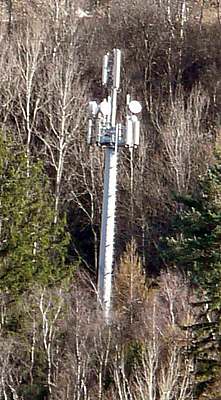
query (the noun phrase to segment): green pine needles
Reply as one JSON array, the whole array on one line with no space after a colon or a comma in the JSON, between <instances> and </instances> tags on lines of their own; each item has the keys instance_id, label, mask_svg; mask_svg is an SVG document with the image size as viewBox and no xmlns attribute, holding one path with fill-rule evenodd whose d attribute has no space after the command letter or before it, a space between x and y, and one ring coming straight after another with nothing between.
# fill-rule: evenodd
<instances>
[{"instance_id":1,"label":"green pine needles","mask_svg":"<svg viewBox=\"0 0 221 400\"><path fill-rule=\"evenodd\" d=\"M48 180L43 170L42 164L38 162L29 163L28 172L27 171L27 158L24 151L7 138L7 142L0 138L0 289L8 292L13 295L21 294L35 283L46 285L50 285L55 283L71 273L72 269L66 264L67 248L69 241L69 236L65 229L65 219L59 219L54 225L54 198L50 191Z\"/></svg>"},{"instance_id":2,"label":"green pine needles","mask_svg":"<svg viewBox=\"0 0 221 400\"><path fill-rule=\"evenodd\" d=\"M217 306L221 304L221 294L220 290L221 286L221 158L220 153L216 152L216 163L208 171L205 177L201 179L198 191L194 196L177 197L177 201L182 205L182 210L175 219L174 225L175 235L173 232L173 237L168 239L169 250L168 254L168 258L170 262L172 261L183 270L187 272L193 284L204 289L209 299Z\"/></svg>"},{"instance_id":3,"label":"green pine needles","mask_svg":"<svg viewBox=\"0 0 221 400\"><path fill-rule=\"evenodd\" d=\"M181 210L175 219L173 236L169 238L167 242L168 246L167 256L168 264L178 266L189 278L196 295L196 300L194 304L198 312L198 322L193 325L189 328L192 338L191 354L195 361L195 398L212 399L221 394L220 389L217 385L221 377L221 337L220 333L221 299L221 155L219 151L215 151L216 162L208 171L206 175L201 179L198 191L192 196L178 197L177 200L181 206Z\"/></svg>"}]
</instances>

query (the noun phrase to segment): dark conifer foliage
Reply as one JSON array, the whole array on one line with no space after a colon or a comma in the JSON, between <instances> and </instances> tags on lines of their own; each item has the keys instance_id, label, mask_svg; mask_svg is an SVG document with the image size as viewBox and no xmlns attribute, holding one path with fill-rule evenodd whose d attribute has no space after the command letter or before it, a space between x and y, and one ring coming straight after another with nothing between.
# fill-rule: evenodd
<instances>
[{"instance_id":1,"label":"dark conifer foliage","mask_svg":"<svg viewBox=\"0 0 221 400\"><path fill-rule=\"evenodd\" d=\"M174 223L174 229L177 233L177 237L175 236L169 240L169 247L171 251L169 254L173 259L176 265L185 271L190 277L192 283L197 286L205 290L208 297L214 304L220 307L221 295L220 289L221 275L221 161L220 154L217 150L215 164L209 169L205 176L201 178L197 190L193 195L179 196L175 197L182 211L177 216Z\"/></svg>"},{"instance_id":2,"label":"dark conifer foliage","mask_svg":"<svg viewBox=\"0 0 221 400\"><path fill-rule=\"evenodd\" d=\"M9 138L5 141L1 136L0 141L0 204L1 226L0 238L1 242L0 255L0 288L12 295L20 295L32 287L35 282L44 285L54 284L58 281L71 274L72 268L66 264L67 250L69 240L69 236L65 229L65 220L59 219L56 225L54 222L54 199L50 191L48 179L43 170L42 162L35 162L27 163L27 157L22 147L17 145Z\"/></svg>"},{"instance_id":3,"label":"dark conifer foliage","mask_svg":"<svg viewBox=\"0 0 221 400\"><path fill-rule=\"evenodd\" d=\"M168 262L177 266L188 276L193 287L196 293L196 299L193 305L197 309L199 314L197 323L189 327L192 337L191 351L195 361L195 396L208 395L211 400L217 393L215 385L220 376L221 366L221 337L220 333L221 311L221 161L220 150L218 149L215 154L215 163L200 180L198 189L193 195L184 197L180 196L177 200L182 211L176 216L173 237L168 240L169 250L167 254L168 258Z\"/></svg>"}]
</instances>

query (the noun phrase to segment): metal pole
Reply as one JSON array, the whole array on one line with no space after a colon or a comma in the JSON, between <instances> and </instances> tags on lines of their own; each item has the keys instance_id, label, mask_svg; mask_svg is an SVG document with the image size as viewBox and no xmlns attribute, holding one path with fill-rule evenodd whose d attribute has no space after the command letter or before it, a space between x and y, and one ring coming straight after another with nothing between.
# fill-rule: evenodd
<instances>
[{"instance_id":1,"label":"metal pole","mask_svg":"<svg viewBox=\"0 0 221 400\"><path fill-rule=\"evenodd\" d=\"M111 127L115 129L115 147L107 147L105 151L105 163L104 182L103 203L100 246L99 261L98 284L98 295L103 308L105 319L108 323L110 320L111 298L114 248L115 222L116 194L117 172L118 135L118 126L116 127L117 95L117 91L119 86L120 72L120 61L121 53L119 50L115 50L113 69L113 84L109 100L111 105L111 111L110 115L111 119Z\"/></svg>"},{"instance_id":2,"label":"metal pole","mask_svg":"<svg viewBox=\"0 0 221 400\"><path fill-rule=\"evenodd\" d=\"M98 301L102 307L105 320L108 324L111 319L111 305L112 279L114 255L115 219L116 197L117 173L118 146L131 148L139 146L139 131L140 127L138 118L135 116L141 112L141 104L135 100L130 102L130 95L127 96L127 105L126 126L118 123L116 125L117 101L117 96L120 83L121 53L120 49L114 49L112 53L107 53L103 60L102 83L108 90L108 97L99 104L95 101L89 101L89 107L90 117L88 123L88 128L87 141L89 145L97 144L105 147L105 159L104 182L103 200L101 230L100 250L99 255L98 286Z\"/></svg>"},{"instance_id":3,"label":"metal pole","mask_svg":"<svg viewBox=\"0 0 221 400\"><path fill-rule=\"evenodd\" d=\"M99 259L98 288L99 299L103 307L104 314L106 322L109 322L110 318L111 299L112 277L114 246L115 220L116 196L117 161L117 153L114 148L107 147L105 151L105 162L104 181L103 204L102 216L101 233L101 237Z\"/></svg>"}]
</instances>

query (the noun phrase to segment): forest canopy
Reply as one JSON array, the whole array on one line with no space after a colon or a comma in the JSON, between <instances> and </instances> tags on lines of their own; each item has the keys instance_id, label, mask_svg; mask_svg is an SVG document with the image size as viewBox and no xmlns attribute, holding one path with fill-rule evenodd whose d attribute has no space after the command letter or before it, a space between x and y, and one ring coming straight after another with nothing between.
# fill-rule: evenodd
<instances>
[{"instance_id":1,"label":"forest canopy","mask_svg":"<svg viewBox=\"0 0 221 400\"><path fill-rule=\"evenodd\" d=\"M220 141L221 86L220 81L221 58L220 39L220 1L168 0L114 0L86 1L70 0L5 0L0 5L0 287L0 399L9 400L109 400L175 400L200 399L217 400L220 396L221 363L220 334L220 205L221 176ZM123 118L127 92L142 103L140 146L132 152L121 148L119 159L115 248L115 260L111 323L107 326L97 302L97 279L102 201L104 156L102 149L86 145L87 105L89 100L101 101L106 95L101 83L102 56L114 48L122 49L122 71L117 114L119 119Z\"/></svg>"}]
</instances>

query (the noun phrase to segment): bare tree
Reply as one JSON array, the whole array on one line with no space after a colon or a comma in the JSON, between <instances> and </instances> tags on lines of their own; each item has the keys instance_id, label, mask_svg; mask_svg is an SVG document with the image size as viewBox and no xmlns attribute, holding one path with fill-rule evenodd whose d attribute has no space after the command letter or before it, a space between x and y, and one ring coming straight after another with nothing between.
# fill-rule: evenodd
<instances>
[{"instance_id":1,"label":"bare tree","mask_svg":"<svg viewBox=\"0 0 221 400\"><path fill-rule=\"evenodd\" d=\"M81 127L85 103L84 96L84 88L81 87L77 59L73 59L73 48L70 48L68 54L63 54L56 58L56 63L50 66L53 67L53 73L47 85L47 92L50 97L50 102L46 103L44 109L45 121L45 133L38 132L39 137L46 147L50 158L50 162L55 170L55 223L57 220L57 215L59 207L59 203L61 192L61 186L67 154L70 156L70 152L71 146L76 138L77 132ZM66 60L70 55L70 59Z\"/></svg>"},{"instance_id":2,"label":"bare tree","mask_svg":"<svg viewBox=\"0 0 221 400\"><path fill-rule=\"evenodd\" d=\"M27 158L27 172L29 175L29 168L31 153L31 147L34 131L35 133L36 122L39 110L41 93L38 82L39 78L38 68L40 70L41 48L45 34L45 30L43 26L38 23L40 22L35 23L32 19L31 24L27 22L25 33L23 29L18 36L16 47L18 58L18 72L20 77L18 97L19 105L22 116L14 114L17 128L25 143Z\"/></svg>"},{"instance_id":3,"label":"bare tree","mask_svg":"<svg viewBox=\"0 0 221 400\"><path fill-rule=\"evenodd\" d=\"M45 288L40 295L39 308L41 313L42 319L42 330L44 349L46 353L47 361L47 379L48 389L51 394L53 388L56 384L56 376L58 373L58 359L55 358L58 353L58 343L56 343L56 332L58 329L57 322L60 317L61 312L64 304L64 298L60 289L56 295L56 300L54 295L50 296L46 295Z\"/></svg>"},{"instance_id":4,"label":"bare tree","mask_svg":"<svg viewBox=\"0 0 221 400\"><path fill-rule=\"evenodd\" d=\"M139 314L139 310L144 306L146 298L148 294L148 290L145 284L145 277L144 272L142 269L141 261L138 256L137 251L136 244L133 238L131 242L127 247L125 254L123 255L119 264L119 269L115 275L115 288L113 302L114 300L114 308L117 314L121 318L125 314L126 320L124 321L125 325L127 318L132 330L133 323L136 327L136 321Z\"/></svg>"},{"instance_id":5,"label":"bare tree","mask_svg":"<svg viewBox=\"0 0 221 400\"><path fill-rule=\"evenodd\" d=\"M174 189L179 193L187 192L191 188L191 183L202 165L202 160L204 156L206 160L209 144L211 139L204 131L203 123L205 120L209 102L208 97L197 87L191 94L188 100L186 101L183 93L178 92L176 97L172 102L168 112L165 109L165 122L162 126L157 116L155 120L158 129L161 134L163 140L168 172L172 180Z\"/></svg>"}]
</instances>

